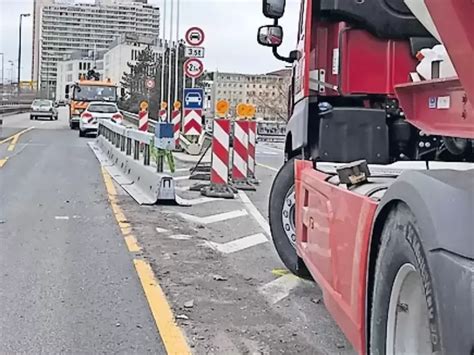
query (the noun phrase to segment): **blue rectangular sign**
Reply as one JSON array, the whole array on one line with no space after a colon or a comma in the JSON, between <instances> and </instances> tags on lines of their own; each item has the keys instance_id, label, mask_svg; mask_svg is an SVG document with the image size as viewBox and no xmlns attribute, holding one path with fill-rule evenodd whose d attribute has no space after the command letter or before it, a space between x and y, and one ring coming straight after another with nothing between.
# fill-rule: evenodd
<instances>
[{"instance_id":1,"label":"blue rectangular sign","mask_svg":"<svg viewBox=\"0 0 474 355\"><path fill-rule=\"evenodd\" d=\"M204 104L204 93L202 88L189 88L184 90L184 109L202 109Z\"/></svg>"}]
</instances>

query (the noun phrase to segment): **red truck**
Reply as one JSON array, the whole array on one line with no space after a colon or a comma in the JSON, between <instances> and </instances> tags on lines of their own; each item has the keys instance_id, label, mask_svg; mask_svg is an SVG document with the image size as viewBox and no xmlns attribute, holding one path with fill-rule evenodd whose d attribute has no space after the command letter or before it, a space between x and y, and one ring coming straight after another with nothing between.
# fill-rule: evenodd
<instances>
[{"instance_id":1,"label":"red truck","mask_svg":"<svg viewBox=\"0 0 474 355\"><path fill-rule=\"evenodd\" d=\"M278 23L285 10L285 0L263 0L263 12L274 24L259 28L258 43L273 48L273 54L279 59L293 64L290 111L286 135L285 152L286 162L275 178L270 196L269 217L273 241L282 261L296 275L314 278L323 291L325 305L356 350L362 354L474 354L473 290L474 248L474 1L468 0L302 0L298 28L297 49L284 57L277 50L283 39L283 29Z\"/></svg>"}]
</instances>

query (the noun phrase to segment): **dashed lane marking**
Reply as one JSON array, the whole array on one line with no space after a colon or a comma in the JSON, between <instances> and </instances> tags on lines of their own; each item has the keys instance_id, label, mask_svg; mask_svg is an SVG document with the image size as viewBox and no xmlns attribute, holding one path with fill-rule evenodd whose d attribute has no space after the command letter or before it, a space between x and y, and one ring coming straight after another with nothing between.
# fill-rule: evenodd
<instances>
[{"instance_id":1,"label":"dashed lane marking","mask_svg":"<svg viewBox=\"0 0 474 355\"><path fill-rule=\"evenodd\" d=\"M171 235L167 237L167 238L175 240L188 240L192 239L192 237L191 235L181 234L177 234L175 235Z\"/></svg>"},{"instance_id":2,"label":"dashed lane marking","mask_svg":"<svg viewBox=\"0 0 474 355\"><path fill-rule=\"evenodd\" d=\"M69 220L69 216L55 216L55 219L58 220Z\"/></svg>"},{"instance_id":3,"label":"dashed lane marking","mask_svg":"<svg viewBox=\"0 0 474 355\"><path fill-rule=\"evenodd\" d=\"M183 333L176 323L173 313L164 293L159 284L149 264L143 260L135 259L133 261L151 312L167 353L173 355L183 355L192 354ZM102 174L109 198L110 203L116 219L123 234L128 248L130 252L138 252L140 249L135 237L131 234L131 226L127 221L123 212L117 202L117 193L110 176L102 166Z\"/></svg>"},{"instance_id":4,"label":"dashed lane marking","mask_svg":"<svg viewBox=\"0 0 474 355\"><path fill-rule=\"evenodd\" d=\"M263 233L259 233L249 236L245 237L226 243L218 243L210 241L206 241L206 245L213 249L225 254L229 254L244 250L251 247L267 242L268 240Z\"/></svg>"},{"instance_id":5,"label":"dashed lane marking","mask_svg":"<svg viewBox=\"0 0 474 355\"><path fill-rule=\"evenodd\" d=\"M271 232L270 227L267 221L258 210L254 204L253 204L244 191L239 191L238 194L246 209L254 218L267 235L267 236L271 236Z\"/></svg>"},{"instance_id":6,"label":"dashed lane marking","mask_svg":"<svg viewBox=\"0 0 474 355\"><path fill-rule=\"evenodd\" d=\"M173 177L174 180L177 181L187 180L191 177L188 175L187 176L183 176Z\"/></svg>"},{"instance_id":7,"label":"dashed lane marking","mask_svg":"<svg viewBox=\"0 0 474 355\"><path fill-rule=\"evenodd\" d=\"M161 234L164 233L166 233L170 231L168 230L163 228L157 227L156 226L156 231Z\"/></svg>"},{"instance_id":8,"label":"dashed lane marking","mask_svg":"<svg viewBox=\"0 0 474 355\"><path fill-rule=\"evenodd\" d=\"M174 316L164 293L156 279L152 270L149 264L142 260L134 259L134 264L141 282L143 288L156 324L168 354L177 355L182 355L191 354L191 352L184 335L176 323Z\"/></svg>"},{"instance_id":9,"label":"dashed lane marking","mask_svg":"<svg viewBox=\"0 0 474 355\"><path fill-rule=\"evenodd\" d=\"M191 222L201 224L205 224L205 225L224 221L248 215L248 212L245 210L235 210L229 212L221 213L204 217L195 216L184 213L178 213L179 216Z\"/></svg>"}]
</instances>

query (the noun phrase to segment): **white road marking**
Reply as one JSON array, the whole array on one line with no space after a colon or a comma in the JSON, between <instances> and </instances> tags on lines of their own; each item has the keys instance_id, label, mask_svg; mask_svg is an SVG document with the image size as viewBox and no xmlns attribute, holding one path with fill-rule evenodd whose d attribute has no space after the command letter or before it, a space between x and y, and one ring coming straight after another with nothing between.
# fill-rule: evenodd
<instances>
[{"instance_id":1,"label":"white road marking","mask_svg":"<svg viewBox=\"0 0 474 355\"><path fill-rule=\"evenodd\" d=\"M271 236L271 232L270 227L267 221L258 210L248 197L245 192L240 190L238 193L240 198L244 204L244 205L246 209L254 218L267 235L267 236Z\"/></svg>"},{"instance_id":2,"label":"white road marking","mask_svg":"<svg viewBox=\"0 0 474 355\"><path fill-rule=\"evenodd\" d=\"M192 236L184 234L176 234L178 235L174 235L168 236L169 239L180 240L188 240L192 238Z\"/></svg>"},{"instance_id":3,"label":"white road marking","mask_svg":"<svg viewBox=\"0 0 474 355\"><path fill-rule=\"evenodd\" d=\"M58 220L69 220L69 216L55 216L55 219Z\"/></svg>"},{"instance_id":4,"label":"white road marking","mask_svg":"<svg viewBox=\"0 0 474 355\"><path fill-rule=\"evenodd\" d=\"M279 155L278 153L271 151L257 151L256 154L259 155L270 155L272 156Z\"/></svg>"},{"instance_id":5,"label":"white road marking","mask_svg":"<svg viewBox=\"0 0 474 355\"><path fill-rule=\"evenodd\" d=\"M183 176L173 177L174 180L177 181L187 180L191 177L188 175L187 176Z\"/></svg>"},{"instance_id":6,"label":"white road marking","mask_svg":"<svg viewBox=\"0 0 474 355\"><path fill-rule=\"evenodd\" d=\"M168 230L163 228L157 227L156 226L156 231L161 234L162 233L166 233L170 231Z\"/></svg>"},{"instance_id":7,"label":"white road marking","mask_svg":"<svg viewBox=\"0 0 474 355\"><path fill-rule=\"evenodd\" d=\"M290 295L291 290L298 286L302 281L302 280L294 275L289 274L279 277L279 278L264 285L259 288L259 292L264 296L271 305L275 304Z\"/></svg>"},{"instance_id":8,"label":"white road marking","mask_svg":"<svg viewBox=\"0 0 474 355\"><path fill-rule=\"evenodd\" d=\"M248 212L245 210L236 210L228 212L221 213L205 217L201 217L187 214L183 213L178 213L178 215L187 220L194 223L205 224L210 224L224 221L248 215Z\"/></svg>"},{"instance_id":9,"label":"white road marking","mask_svg":"<svg viewBox=\"0 0 474 355\"><path fill-rule=\"evenodd\" d=\"M179 186L175 186L175 190L180 191L189 191L190 187L191 186L184 186L186 187Z\"/></svg>"},{"instance_id":10,"label":"white road marking","mask_svg":"<svg viewBox=\"0 0 474 355\"><path fill-rule=\"evenodd\" d=\"M257 162L257 166L259 166L270 170L276 172L280 171L279 170L275 168L271 167L270 166L258 163Z\"/></svg>"},{"instance_id":11,"label":"white road marking","mask_svg":"<svg viewBox=\"0 0 474 355\"><path fill-rule=\"evenodd\" d=\"M240 251L266 242L269 241L263 233L256 234L245 237L226 243L219 243L208 241L206 241L206 245L213 249L223 253L228 254Z\"/></svg>"},{"instance_id":12,"label":"white road marking","mask_svg":"<svg viewBox=\"0 0 474 355\"><path fill-rule=\"evenodd\" d=\"M178 168L180 169L175 169L175 172L188 172L191 170L188 168ZM171 170L167 169L164 169L164 172L171 173Z\"/></svg>"},{"instance_id":13,"label":"white road marking","mask_svg":"<svg viewBox=\"0 0 474 355\"><path fill-rule=\"evenodd\" d=\"M192 199L188 199L180 198L180 203L187 205L192 206L209 202L218 201L223 199L217 198L202 197L200 198Z\"/></svg>"}]
</instances>

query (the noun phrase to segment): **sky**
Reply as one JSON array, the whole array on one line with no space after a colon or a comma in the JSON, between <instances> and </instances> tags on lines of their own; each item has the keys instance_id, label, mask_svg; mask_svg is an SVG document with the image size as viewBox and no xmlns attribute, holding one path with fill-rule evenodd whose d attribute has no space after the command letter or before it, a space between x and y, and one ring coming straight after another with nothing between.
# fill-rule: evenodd
<instances>
[{"instance_id":1,"label":"sky","mask_svg":"<svg viewBox=\"0 0 474 355\"><path fill-rule=\"evenodd\" d=\"M203 45L206 49L206 57L204 63L206 70L211 71L251 73L264 73L282 68L286 65L272 57L271 48L258 46L256 39L257 30L260 25L272 24L272 20L264 17L261 11L262 5L261 0L181 0L181 8L180 32L182 37L187 28L194 26L203 28L206 38ZM33 0L0 0L0 53L4 53L5 73L5 78L10 78L12 65L8 61L14 61L14 73L16 73L18 53L18 32L19 14L24 13L33 13ZM295 47L299 4L300 0L287 0L287 9L284 17L280 22L284 29L284 42L279 50L281 54L286 55ZM21 80L29 80L31 75L32 17L23 18ZM149 4L163 6L163 0L149 0ZM169 36L169 18L167 24L167 36ZM91 0L81 0L81 2L91 2ZM170 15L170 6L168 6L168 15Z\"/></svg>"}]
</instances>

